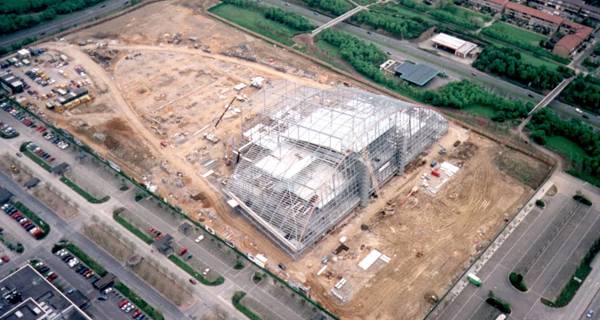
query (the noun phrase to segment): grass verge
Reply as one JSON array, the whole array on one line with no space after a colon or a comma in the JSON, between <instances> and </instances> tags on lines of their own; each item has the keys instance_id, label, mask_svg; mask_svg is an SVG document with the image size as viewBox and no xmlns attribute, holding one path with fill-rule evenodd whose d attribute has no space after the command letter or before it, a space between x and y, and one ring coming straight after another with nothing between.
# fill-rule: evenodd
<instances>
[{"instance_id":1,"label":"grass verge","mask_svg":"<svg viewBox=\"0 0 600 320\"><path fill-rule=\"evenodd\" d=\"M120 215L118 211L114 211L113 214L113 219L116 221L147 244L152 244L154 241L154 239L144 232L132 224Z\"/></svg>"},{"instance_id":2,"label":"grass verge","mask_svg":"<svg viewBox=\"0 0 600 320\"><path fill-rule=\"evenodd\" d=\"M255 320L261 320L262 318L251 310L251 309L245 306L241 303L241 299L242 300L246 294L246 293L242 291L236 291L232 297L232 303L236 309L245 315L248 319Z\"/></svg>"},{"instance_id":3,"label":"grass verge","mask_svg":"<svg viewBox=\"0 0 600 320\"><path fill-rule=\"evenodd\" d=\"M151 318L155 320L165 320L163 314L150 305L143 299L137 295L137 294L124 284L120 282L117 282L114 287L117 291L121 292L122 295L128 299L133 303L142 311Z\"/></svg>"},{"instance_id":4,"label":"grass verge","mask_svg":"<svg viewBox=\"0 0 600 320\"><path fill-rule=\"evenodd\" d=\"M107 195L102 198L99 199L95 197L81 187L77 184L64 176L61 176L60 181L67 185L67 186L73 190L88 201L89 202L95 204L103 203L109 200L110 198L111 197Z\"/></svg>"},{"instance_id":5,"label":"grass verge","mask_svg":"<svg viewBox=\"0 0 600 320\"><path fill-rule=\"evenodd\" d=\"M37 239L41 239L40 240L47 236L50 232L50 226L34 212L20 202L17 202L14 204L15 208L16 208L28 218L34 222L39 228L41 228L44 233L44 234Z\"/></svg>"},{"instance_id":6,"label":"grass verge","mask_svg":"<svg viewBox=\"0 0 600 320\"><path fill-rule=\"evenodd\" d=\"M207 279L201 274L194 269L194 268L178 257L174 255L171 255L167 258L183 270L201 283L205 285L211 286L215 286L223 284L225 280L221 275L216 280L211 281Z\"/></svg>"},{"instance_id":7,"label":"grass verge","mask_svg":"<svg viewBox=\"0 0 600 320\"><path fill-rule=\"evenodd\" d=\"M223 18L233 22L241 26L277 41L289 46L295 45L292 39L298 32L280 23L266 19L263 13L253 9L240 7L229 4L222 3L211 8L209 11Z\"/></svg>"}]
</instances>

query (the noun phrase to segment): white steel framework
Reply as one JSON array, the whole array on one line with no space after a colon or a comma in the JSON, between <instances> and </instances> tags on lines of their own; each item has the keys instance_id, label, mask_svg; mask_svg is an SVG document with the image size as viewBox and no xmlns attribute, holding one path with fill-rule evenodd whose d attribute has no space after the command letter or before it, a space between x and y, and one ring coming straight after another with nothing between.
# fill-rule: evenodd
<instances>
[{"instance_id":1,"label":"white steel framework","mask_svg":"<svg viewBox=\"0 0 600 320\"><path fill-rule=\"evenodd\" d=\"M226 193L238 202L244 213L270 237L295 258L331 230L353 209L359 205L366 206L370 194L394 175L402 173L404 166L427 148L447 131L447 121L437 112L387 97L351 88L338 88L323 90L302 86L298 87L286 82L278 82L262 90L259 94L263 100L264 110L243 134L247 141L240 150L239 162L225 189Z\"/></svg>"}]
</instances>

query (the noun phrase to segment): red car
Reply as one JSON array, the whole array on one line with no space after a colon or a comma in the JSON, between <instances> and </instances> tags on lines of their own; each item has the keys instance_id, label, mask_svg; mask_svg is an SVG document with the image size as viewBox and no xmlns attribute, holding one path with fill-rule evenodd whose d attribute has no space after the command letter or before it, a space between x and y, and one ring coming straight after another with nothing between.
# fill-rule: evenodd
<instances>
[{"instance_id":1,"label":"red car","mask_svg":"<svg viewBox=\"0 0 600 320\"><path fill-rule=\"evenodd\" d=\"M49 282L53 282L58 277L56 273L53 273L47 277L47 279Z\"/></svg>"},{"instance_id":2,"label":"red car","mask_svg":"<svg viewBox=\"0 0 600 320\"><path fill-rule=\"evenodd\" d=\"M3 257L0 257L1 260L5 263L9 262L10 260L9 256L5 255L1 256Z\"/></svg>"},{"instance_id":3,"label":"red car","mask_svg":"<svg viewBox=\"0 0 600 320\"><path fill-rule=\"evenodd\" d=\"M133 312L132 317L133 319L134 317L134 319L140 315L141 313L142 312L138 309L137 309Z\"/></svg>"},{"instance_id":4,"label":"red car","mask_svg":"<svg viewBox=\"0 0 600 320\"><path fill-rule=\"evenodd\" d=\"M121 308L128 303L128 300L124 299L120 301L118 305L119 307L120 308Z\"/></svg>"}]
</instances>

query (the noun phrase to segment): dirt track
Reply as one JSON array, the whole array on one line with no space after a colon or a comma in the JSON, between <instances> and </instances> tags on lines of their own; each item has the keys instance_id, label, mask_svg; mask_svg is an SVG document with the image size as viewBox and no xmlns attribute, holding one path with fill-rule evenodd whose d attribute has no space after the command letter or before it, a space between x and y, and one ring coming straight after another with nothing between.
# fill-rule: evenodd
<instances>
[{"instance_id":1,"label":"dirt track","mask_svg":"<svg viewBox=\"0 0 600 320\"><path fill-rule=\"evenodd\" d=\"M201 176L203 172L186 160L186 154L202 147L206 148L207 157L222 162L224 146L220 144L210 145L196 140L165 148L159 145L175 132L194 131L220 114L224 105L235 93L216 90L215 84L224 87L247 80L248 72L259 74L272 79L285 79L295 83L324 87L347 80L291 53L271 46L190 9L198 2L182 0L157 3L66 38L73 42L90 39L107 42L108 48L120 51L106 69L97 64L84 50L93 48L94 44L80 47L63 42L53 42L43 46L62 51L84 67L99 89L98 103L62 116L52 115L61 124L73 130L73 119L85 121L91 128L87 132L74 130L79 137L139 177L149 175L160 181L169 178L160 169L144 165L135 158L118 156L106 143L100 143L92 137L92 131L114 132L114 138L131 142L120 146L157 163L168 159L171 172L182 172L187 187L201 191L218 217L213 223L220 234L228 234L245 251L266 253L272 268L279 262L285 262L290 278L310 286L312 295L345 319L413 319L421 317L430 305L424 297L431 294L441 295L448 284L464 267L468 260L503 225L503 219L510 217L531 190L499 170L494 163L494 157L501 148L487 139L470 135L478 149L462 170L435 198L420 192L409 201L402 198L418 181L420 175L429 171L428 166L405 176L394 178L383 190L383 196L373 200L368 209L360 211L299 261L294 262L245 219L232 213L224 206L222 196L218 190L219 179L209 182ZM340 276L351 278L347 273L371 248L376 248L391 257L392 261L377 272L356 276L361 282L349 303L343 305L328 293ZM153 112L161 116L185 114L190 101L201 101L191 109L203 111L170 127L164 139L153 132L147 116ZM340 235L347 235L353 256L341 259L328 269L335 275L329 279L315 276L323 257L336 248ZM179 69L205 69L208 76L197 79L182 73L173 73L172 60L159 67L149 59L166 54L174 61L187 61ZM177 32L198 37L207 50L193 49L187 45L164 44L163 35ZM253 62L216 53L243 46L248 45L258 61ZM229 136L239 134L238 123L239 116L223 124L220 134L224 141ZM201 209L185 195L171 201L193 215ZM467 139L457 126L442 143L449 148L455 140ZM162 196L169 197L178 191L166 183L158 188ZM388 200L395 204L395 214L382 217L378 214L386 208ZM219 178L226 177L231 168L221 164L218 168ZM142 53L144 57L137 61L125 58L134 53ZM184 90L177 86L182 79L193 84ZM155 100L153 96L165 92L168 96L163 100ZM436 143L427 159L438 155ZM360 229L361 223L370 225L369 233ZM231 67L234 72L222 71L223 66ZM170 85L163 78L174 78ZM288 72L276 71L283 66Z\"/></svg>"}]
</instances>

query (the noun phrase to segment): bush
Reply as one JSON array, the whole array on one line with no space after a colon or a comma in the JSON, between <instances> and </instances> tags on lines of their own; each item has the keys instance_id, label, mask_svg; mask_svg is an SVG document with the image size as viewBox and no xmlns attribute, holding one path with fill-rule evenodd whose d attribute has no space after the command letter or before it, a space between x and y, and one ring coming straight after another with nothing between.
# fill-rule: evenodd
<instances>
[{"instance_id":1,"label":"bush","mask_svg":"<svg viewBox=\"0 0 600 320\"><path fill-rule=\"evenodd\" d=\"M544 208L545 206L545 202L543 200L539 199L535 201L535 205L540 208Z\"/></svg>"},{"instance_id":2,"label":"bush","mask_svg":"<svg viewBox=\"0 0 600 320\"><path fill-rule=\"evenodd\" d=\"M278 22L298 31L308 31L313 29L316 27L304 17L298 14L292 12L288 12L283 10L279 8L270 7L265 9L265 18Z\"/></svg>"},{"instance_id":3,"label":"bush","mask_svg":"<svg viewBox=\"0 0 600 320\"><path fill-rule=\"evenodd\" d=\"M511 312L511 308L510 304L500 298L496 297L493 293L494 292L490 291L488 297L485 301L490 305L494 307L503 313L508 314L512 313Z\"/></svg>"},{"instance_id":4,"label":"bush","mask_svg":"<svg viewBox=\"0 0 600 320\"><path fill-rule=\"evenodd\" d=\"M528 290L527 287L524 282L524 276L518 273L512 272L509 275L509 280L512 285L518 290L522 292L526 292Z\"/></svg>"},{"instance_id":5,"label":"bush","mask_svg":"<svg viewBox=\"0 0 600 320\"><path fill-rule=\"evenodd\" d=\"M577 194L573 196L573 198L574 200L579 202L587 206L591 206L592 204L592 203L589 199L582 195L578 194Z\"/></svg>"},{"instance_id":6,"label":"bush","mask_svg":"<svg viewBox=\"0 0 600 320\"><path fill-rule=\"evenodd\" d=\"M260 282L263 278L265 275L263 273L259 272L255 272L252 278L253 282L256 284Z\"/></svg>"},{"instance_id":7,"label":"bush","mask_svg":"<svg viewBox=\"0 0 600 320\"><path fill-rule=\"evenodd\" d=\"M254 320L261 320L261 317L255 313L250 309L242 304L241 301L244 297L246 293L242 291L236 291L232 297L232 303L236 309L248 317L249 319Z\"/></svg>"},{"instance_id":8,"label":"bush","mask_svg":"<svg viewBox=\"0 0 600 320\"><path fill-rule=\"evenodd\" d=\"M244 263L243 261L238 259L234 265L234 269L239 270L243 269L244 267Z\"/></svg>"}]
</instances>

